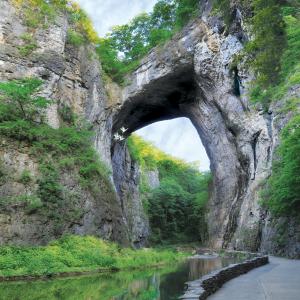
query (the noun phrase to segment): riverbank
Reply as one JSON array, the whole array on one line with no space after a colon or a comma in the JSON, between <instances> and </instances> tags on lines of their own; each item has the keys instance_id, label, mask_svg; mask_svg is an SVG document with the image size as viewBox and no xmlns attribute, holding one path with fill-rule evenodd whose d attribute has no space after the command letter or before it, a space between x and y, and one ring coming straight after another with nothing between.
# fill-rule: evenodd
<instances>
[{"instance_id":1,"label":"riverbank","mask_svg":"<svg viewBox=\"0 0 300 300\"><path fill-rule=\"evenodd\" d=\"M58 240L51 242L46 246L31 247L19 246L4 246L0 247L0 281L29 280L40 279L52 277L61 277L108 272L113 272L122 270L139 269L147 267L156 267L161 265L179 261L187 257L191 253L178 251L170 248L166 249L154 249L148 248L137 250L129 248L122 248L116 244L92 237L66 236Z\"/></svg>"}]
</instances>

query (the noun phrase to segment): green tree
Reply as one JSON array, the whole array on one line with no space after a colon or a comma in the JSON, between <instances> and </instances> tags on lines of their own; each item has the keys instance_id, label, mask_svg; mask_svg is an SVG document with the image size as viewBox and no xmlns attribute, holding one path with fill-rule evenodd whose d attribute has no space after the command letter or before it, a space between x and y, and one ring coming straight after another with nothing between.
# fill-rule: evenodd
<instances>
[{"instance_id":1,"label":"green tree","mask_svg":"<svg viewBox=\"0 0 300 300\"><path fill-rule=\"evenodd\" d=\"M159 173L160 184L157 188L152 190L146 187L143 177L140 183L142 187L140 191L148 212L152 234L151 240L155 243L161 243L161 241L168 243L194 241L199 241L204 242L207 234L207 227L205 217L206 206L209 196L209 187L211 179L210 173L201 173L193 166L183 161L170 156L164 153L149 143L137 136L133 135L128 140L127 144L132 158L137 161L142 168L143 172L147 172L148 170L157 169Z\"/></svg>"},{"instance_id":2,"label":"green tree","mask_svg":"<svg viewBox=\"0 0 300 300\"><path fill-rule=\"evenodd\" d=\"M148 14L144 13L136 17L127 24L119 26L115 26L109 34L104 39L100 39L97 47L97 51L104 70L114 80L119 83L123 83L125 74L137 67L141 58L146 55L149 50L157 45L166 41L172 37L174 33L180 29L192 18L198 14L198 0L160 0L155 5L152 13Z\"/></svg>"},{"instance_id":3,"label":"green tree","mask_svg":"<svg viewBox=\"0 0 300 300\"><path fill-rule=\"evenodd\" d=\"M256 73L257 81L262 88L265 88L269 86L278 83L280 78L279 76L281 69L281 59L283 52L286 47L286 39L285 24L283 19L283 15L281 7L282 0L254 0L253 3L254 11L254 15L251 21L252 31L254 35L254 39L247 44L246 49L251 58L251 65Z\"/></svg>"},{"instance_id":4,"label":"green tree","mask_svg":"<svg viewBox=\"0 0 300 300\"><path fill-rule=\"evenodd\" d=\"M175 0L176 6L177 6L176 13L176 27L177 29L181 29L189 20L199 14L199 0Z\"/></svg>"},{"instance_id":5,"label":"green tree","mask_svg":"<svg viewBox=\"0 0 300 300\"><path fill-rule=\"evenodd\" d=\"M183 235L185 230L184 226L185 224L184 220L188 218L186 214L189 200L189 196L175 180L171 178L167 178L162 180L159 187L153 191L151 196L149 199L149 216L151 228L154 234L154 240L156 239L162 241L178 241L183 239L182 235Z\"/></svg>"},{"instance_id":6,"label":"green tree","mask_svg":"<svg viewBox=\"0 0 300 300\"><path fill-rule=\"evenodd\" d=\"M50 103L50 101L43 97L37 96L35 95L39 90L42 84L41 80L34 78L28 78L26 79L14 80L7 82L0 82L0 93L2 94L2 98L0 112L0 121L4 121L8 119L13 119L20 118L27 120L33 121L37 121L37 116L42 117L41 113Z\"/></svg>"}]
</instances>

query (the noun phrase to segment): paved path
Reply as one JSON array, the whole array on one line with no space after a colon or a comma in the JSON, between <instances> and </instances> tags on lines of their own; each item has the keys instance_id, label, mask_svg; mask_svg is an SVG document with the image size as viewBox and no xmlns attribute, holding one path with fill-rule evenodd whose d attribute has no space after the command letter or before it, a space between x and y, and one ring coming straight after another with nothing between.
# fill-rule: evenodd
<instances>
[{"instance_id":1,"label":"paved path","mask_svg":"<svg viewBox=\"0 0 300 300\"><path fill-rule=\"evenodd\" d=\"M207 298L207 300L300 300L300 260L292 260L274 257L270 257L270 262L268 265L257 268L228 282L219 290L213 295Z\"/></svg>"}]
</instances>

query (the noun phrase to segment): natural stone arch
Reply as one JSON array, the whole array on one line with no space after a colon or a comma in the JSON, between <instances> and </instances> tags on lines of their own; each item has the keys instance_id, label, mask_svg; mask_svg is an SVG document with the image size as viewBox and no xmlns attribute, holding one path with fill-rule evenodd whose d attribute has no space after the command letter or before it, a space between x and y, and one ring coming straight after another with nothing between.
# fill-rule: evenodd
<instances>
[{"instance_id":1,"label":"natural stone arch","mask_svg":"<svg viewBox=\"0 0 300 300\"><path fill-rule=\"evenodd\" d=\"M215 247L243 247L243 237L240 228L250 228L253 232L253 248L257 247L256 243L260 228L256 224L259 219L259 211L256 192L260 179L266 176L266 168L270 161L270 146L271 140L268 129L268 122L263 115L248 108L247 100L242 92L242 97L234 95L234 79L230 73L230 65L235 54L241 50L242 45L237 37L233 35L225 35L218 31L214 31L202 21L197 21L188 26L184 32L177 36L162 48L154 49L142 62L139 68L126 79L130 84L122 90L122 103L114 116L113 133L118 131L122 127L128 128L127 134L156 121L180 117L186 117L190 119L197 130L206 150L211 162L211 170L213 174L213 190L209 205L209 215L208 220L211 245ZM124 161L126 152L124 144L112 142L112 149L115 183L124 180L124 176L119 176L124 165L119 158L122 152ZM248 79L247 74L239 73L246 85Z\"/></svg>"}]
</instances>

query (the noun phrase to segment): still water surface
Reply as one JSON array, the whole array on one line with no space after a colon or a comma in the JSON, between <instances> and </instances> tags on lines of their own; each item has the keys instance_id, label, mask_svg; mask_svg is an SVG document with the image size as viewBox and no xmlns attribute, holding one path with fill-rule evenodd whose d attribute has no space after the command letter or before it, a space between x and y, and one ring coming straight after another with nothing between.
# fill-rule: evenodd
<instances>
[{"instance_id":1,"label":"still water surface","mask_svg":"<svg viewBox=\"0 0 300 300\"><path fill-rule=\"evenodd\" d=\"M236 262L232 259L217 258L203 259L197 259L193 258L174 265L158 269L151 269L143 271L120 272L111 274L106 274L63 279L57 279L45 281L9 283L0 283L0 300L88 300L174 300L183 294L185 286L185 282L197 279L212 271L223 267L231 263Z\"/></svg>"}]
</instances>

